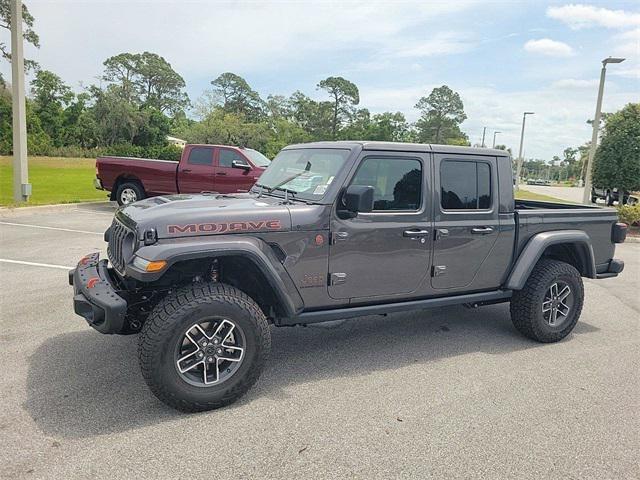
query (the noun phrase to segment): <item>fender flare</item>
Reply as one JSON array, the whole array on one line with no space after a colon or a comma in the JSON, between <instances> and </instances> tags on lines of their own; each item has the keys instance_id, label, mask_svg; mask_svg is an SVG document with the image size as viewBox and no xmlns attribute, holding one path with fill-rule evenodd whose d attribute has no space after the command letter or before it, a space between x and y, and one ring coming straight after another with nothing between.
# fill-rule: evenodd
<instances>
[{"instance_id":1,"label":"fender flare","mask_svg":"<svg viewBox=\"0 0 640 480\"><path fill-rule=\"evenodd\" d=\"M533 269L538 261L549 246L563 244L571 244L575 245L580 249L579 252L586 267L586 276L590 278L596 278L596 270L592 244L590 238L584 231L578 230L561 230L538 233L529 240L517 259L506 282L505 287L514 290L519 290L523 288Z\"/></svg>"},{"instance_id":2,"label":"fender flare","mask_svg":"<svg viewBox=\"0 0 640 480\"><path fill-rule=\"evenodd\" d=\"M126 267L126 274L138 280L144 282L152 282L161 278L173 265L182 261L202 258L240 256L248 258L265 276L282 306L287 316L293 316L302 311L304 304L302 299L290 276L269 245L259 238L239 235L221 236L192 237L162 240L154 245L141 247L134 253L138 256L150 261L159 260L166 260L167 266L160 272L154 273L144 272L135 268L130 262Z\"/></svg>"}]
</instances>

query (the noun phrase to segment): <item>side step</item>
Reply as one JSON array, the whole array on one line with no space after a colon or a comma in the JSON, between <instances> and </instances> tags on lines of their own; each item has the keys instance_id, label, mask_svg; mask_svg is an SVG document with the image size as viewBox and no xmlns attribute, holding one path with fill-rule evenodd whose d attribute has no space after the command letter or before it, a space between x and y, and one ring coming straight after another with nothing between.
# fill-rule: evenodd
<instances>
[{"instance_id":1,"label":"side step","mask_svg":"<svg viewBox=\"0 0 640 480\"><path fill-rule=\"evenodd\" d=\"M449 306L461 304L485 304L506 302L512 295L512 290L497 290L495 291L425 299L402 302L350 307L328 310L303 312L294 317L280 319L277 325L290 325L315 323L371 315L376 315Z\"/></svg>"}]
</instances>

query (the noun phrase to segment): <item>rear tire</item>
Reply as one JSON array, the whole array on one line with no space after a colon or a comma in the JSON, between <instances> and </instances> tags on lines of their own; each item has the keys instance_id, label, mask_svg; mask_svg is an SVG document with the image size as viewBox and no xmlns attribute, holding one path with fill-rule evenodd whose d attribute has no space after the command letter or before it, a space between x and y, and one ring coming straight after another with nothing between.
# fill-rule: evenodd
<instances>
[{"instance_id":1,"label":"rear tire","mask_svg":"<svg viewBox=\"0 0 640 480\"><path fill-rule=\"evenodd\" d=\"M560 261L548 259L542 259L535 266L523 289L515 292L511 300L510 310L512 321L517 330L527 337L540 342L549 343L559 341L568 335L574 328L580 316L584 299L584 289L582 279L579 272L571 265Z\"/></svg>"},{"instance_id":2,"label":"rear tire","mask_svg":"<svg viewBox=\"0 0 640 480\"><path fill-rule=\"evenodd\" d=\"M145 198L144 190L142 188L137 182L124 182L119 185L116 192L115 198L120 206L131 204L136 202Z\"/></svg>"},{"instance_id":3,"label":"rear tire","mask_svg":"<svg viewBox=\"0 0 640 480\"><path fill-rule=\"evenodd\" d=\"M257 304L243 292L228 285L216 283L191 284L168 295L155 307L142 328L138 346L139 361L144 379L154 395L167 405L185 412L196 412L219 408L234 402L248 391L257 380L269 356L271 341L269 326L263 313ZM233 347L226 339L233 335ZM227 324L219 335L220 326ZM232 361L234 351L239 352Z\"/></svg>"}]
</instances>

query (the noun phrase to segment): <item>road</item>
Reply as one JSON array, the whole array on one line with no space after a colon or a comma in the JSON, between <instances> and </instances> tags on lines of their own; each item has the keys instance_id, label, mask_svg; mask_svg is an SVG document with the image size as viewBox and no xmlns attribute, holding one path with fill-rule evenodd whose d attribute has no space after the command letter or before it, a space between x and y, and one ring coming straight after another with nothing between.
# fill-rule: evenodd
<instances>
[{"instance_id":1,"label":"road","mask_svg":"<svg viewBox=\"0 0 640 480\"><path fill-rule=\"evenodd\" d=\"M580 187L549 186L531 185L521 185L520 188L535 193L549 196L575 203L582 203L583 197L582 199L584 188Z\"/></svg>"},{"instance_id":2,"label":"road","mask_svg":"<svg viewBox=\"0 0 640 480\"><path fill-rule=\"evenodd\" d=\"M0 336L0 404L0 478L52 479L177 478L360 478L371 479L398 478L639 479L640 319L640 243L619 245L617 254L628 266L621 277L600 281L586 280L586 305L574 333L561 343L545 345L526 340L513 329L505 303L473 310L457 307L384 317L367 317L323 327L273 329L273 355L260 381L241 401L223 410L185 416L161 404L146 388L137 365L135 337L101 336L73 314L66 269L88 252L106 252L101 234L111 221L111 207L99 205L0 212L0 257L2 329Z\"/></svg>"}]
</instances>

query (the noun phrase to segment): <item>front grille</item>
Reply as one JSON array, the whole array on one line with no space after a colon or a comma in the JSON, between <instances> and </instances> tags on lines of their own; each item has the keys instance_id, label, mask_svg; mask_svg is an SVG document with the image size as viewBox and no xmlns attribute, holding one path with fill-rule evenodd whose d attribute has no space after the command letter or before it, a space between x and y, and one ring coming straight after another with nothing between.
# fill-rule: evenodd
<instances>
[{"instance_id":1,"label":"front grille","mask_svg":"<svg viewBox=\"0 0 640 480\"><path fill-rule=\"evenodd\" d=\"M115 218L109 230L109 239L107 253L109 260L112 265L119 273L124 274L126 264L131 258L135 244L135 236L134 231L125 226Z\"/></svg>"}]
</instances>

